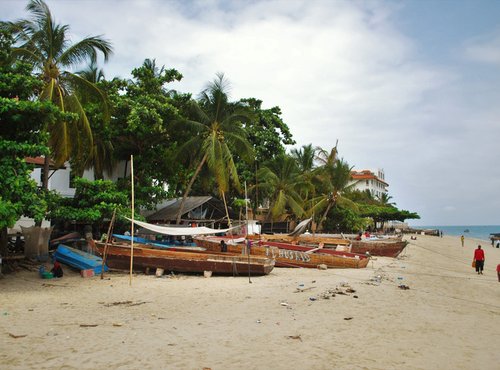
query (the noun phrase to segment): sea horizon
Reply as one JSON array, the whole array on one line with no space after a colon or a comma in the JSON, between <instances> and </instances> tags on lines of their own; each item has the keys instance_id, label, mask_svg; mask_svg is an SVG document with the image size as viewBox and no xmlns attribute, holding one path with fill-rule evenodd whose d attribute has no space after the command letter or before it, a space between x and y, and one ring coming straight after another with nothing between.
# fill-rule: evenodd
<instances>
[{"instance_id":1,"label":"sea horizon","mask_svg":"<svg viewBox=\"0 0 500 370\"><path fill-rule=\"evenodd\" d=\"M500 225L447 225L449 226L442 225L416 226L410 225L411 228L420 229L437 229L442 231L444 236L445 235L459 236L463 235L467 238L474 238L490 242L490 233L500 233Z\"/></svg>"}]
</instances>

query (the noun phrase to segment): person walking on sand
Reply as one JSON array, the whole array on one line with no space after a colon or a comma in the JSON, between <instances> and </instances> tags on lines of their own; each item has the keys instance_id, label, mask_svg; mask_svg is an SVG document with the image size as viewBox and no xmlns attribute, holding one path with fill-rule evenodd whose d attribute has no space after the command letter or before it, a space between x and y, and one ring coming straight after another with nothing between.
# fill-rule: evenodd
<instances>
[{"instance_id":1,"label":"person walking on sand","mask_svg":"<svg viewBox=\"0 0 500 370\"><path fill-rule=\"evenodd\" d=\"M500 264L498 264L496 270L497 270L498 280L500 283Z\"/></svg>"},{"instance_id":2,"label":"person walking on sand","mask_svg":"<svg viewBox=\"0 0 500 370\"><path fill-rule=\"evenodd\" d=\"M463 248L464 246L464 235L461 235L461 244Z\"/></svg>"},{"instance_id":3,"label":"person walking on sand","mask_svg":"<svg viewBox=\"0 0 500 370\"><path fill-rule=\"evenodd\" d=\"M481 249L481 245L478 245L477 249L474 252L474 257L476 272L479 274L483 274L484 263L485 259L484 251Z\"/></svg>"}]
</instances>

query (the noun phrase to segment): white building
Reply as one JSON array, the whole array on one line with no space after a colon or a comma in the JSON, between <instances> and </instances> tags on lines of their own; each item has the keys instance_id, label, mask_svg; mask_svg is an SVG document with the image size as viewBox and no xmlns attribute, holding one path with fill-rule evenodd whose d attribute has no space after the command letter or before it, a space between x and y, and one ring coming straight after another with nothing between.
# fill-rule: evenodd
<instances>
[{"instance_id":1,"label":"white building","mask_svg":"<svg viewBox=\"0 0 500 370\"><path fill-rule=\"evenodd\" d=\"M351 184L354 184L354 189L365 192L367 189L371 193L374 198L380 198L383 194L388 192L387 188L389 185L385 180L385 175L383 169L378 169L373 171L371 170L355 170L351 171L351 177L352 181Z\"/></svg>"}]
</instances>

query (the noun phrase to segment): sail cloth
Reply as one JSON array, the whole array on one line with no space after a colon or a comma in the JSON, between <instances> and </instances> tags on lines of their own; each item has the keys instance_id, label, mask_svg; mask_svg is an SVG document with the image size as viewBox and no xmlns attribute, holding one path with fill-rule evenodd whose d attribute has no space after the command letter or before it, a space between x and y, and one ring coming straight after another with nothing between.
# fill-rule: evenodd
<instances>
[{"instance_id":1,"label":"sail cloth","mask_svg":"<svg viewBox=\"0 0 500 370\"><path fill-rule=\"evenodd\" d=\"M305 232L307 229L308 224L311 222L312 218L307 218L309 219L304 220L298 224L292 232L287 235L291 236L297 236Z\"/></svg>"},{"instance_id":2,"label":"sail cloth","mask_svg":"<svg viewBox=\"0 0 500 370\"><path fill-rule=\"evenodd\" d=\"M214 229L206 227L173 227L161 226L135 220L134 219L134 224L154 232L160 234L175 236L184 236L207 235L211 234L224 233L239 226L234 227L226 229ZM129 217L125 217L127 220L132 221Z\"/></svg>"}]
</instances>

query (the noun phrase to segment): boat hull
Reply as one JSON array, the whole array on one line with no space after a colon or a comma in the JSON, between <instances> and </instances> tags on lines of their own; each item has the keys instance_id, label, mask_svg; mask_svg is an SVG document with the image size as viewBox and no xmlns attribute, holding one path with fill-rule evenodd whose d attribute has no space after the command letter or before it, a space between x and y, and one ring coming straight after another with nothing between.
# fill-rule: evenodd
<instances>
[{"instance_id":1,"label":"boat hull","mask_svg":"<svg viewBox=\"0 0 500 370\"><path fill-rule=\"evenodd\" d=\"M403 240L399 241L359 241L353 240L351 246L351 252L356 253L364 254L367 252L371 254L369 255L376 256L397 257L404 249L409 242Z\"/></svg>"},{"instance_id":2,"label":"boat hull","mask_svg":"<svg viewBox=\"0 0 500 370\"><path fill-rule=\"evenodd\" d=\"M365 268L370 260L366 256L345 252L340 252L325 249L320 251L314 251L314 248L284 243L260 241L254 241L251 247L251 255L264 256L276 259L276 267L292 267L315 268L321 265L325 265L329 268ZM227 244L227 249L228 253L241 254L245 248L245 244L231 244L231 238L211 237L198 237L194 239L197 245L211 251L220 251L220 241L225 240Z\"/></svg>"},{"instance_id":3,"label":"boat hull","mask_svg":"<svg viewBox=\"0 0 500 370\"><path fill-rule=\"evenodd\" d=\"M194 273L202 273L205 271L210 271L214 274L237 275L245 275L249 273L252 275L265 275L270 273L274 267L275 263L274 259L255 256L249 256L223 255L220 253L207 253L196 251L182 251L164 250L142 247L134 247L133 258L133 266L134 270L144 270L147 268L161 268L167 271ZM129 245L108 244L106 255L106 264L111 268L123 270L130 270L131 249ZM102 255L104 248L104 243L99 242L95 242L96 249Z\"/></svg>"}]
</instances>

